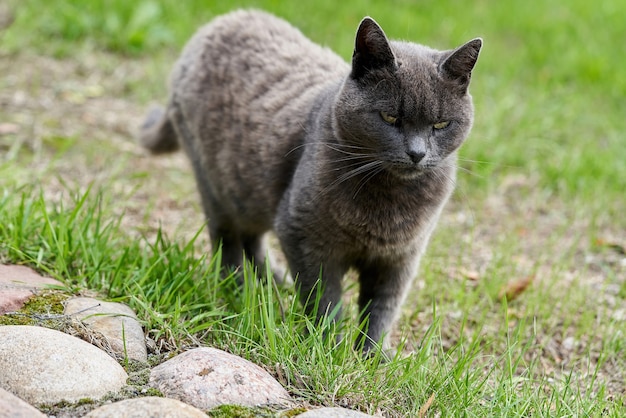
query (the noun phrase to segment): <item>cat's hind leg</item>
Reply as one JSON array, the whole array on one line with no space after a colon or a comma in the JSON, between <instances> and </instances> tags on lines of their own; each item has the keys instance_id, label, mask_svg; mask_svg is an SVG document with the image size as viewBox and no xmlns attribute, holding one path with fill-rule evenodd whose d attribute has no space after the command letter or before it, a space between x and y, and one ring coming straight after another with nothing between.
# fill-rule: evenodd
<instances>
[{"instance_id":1,"label":"cat's hind leg","mask_svg":"<svg viewBox=\"0 0 626 418\"><path fill-rule=\"evenodd\" d=\"M222 207L212 188L210 178L206 168L206 164L199 149L199 141L195 138L177 101L173 99L170 104L168 114L173 123L174 128L184 150L190 160L208 227L213 254L221 247L222 265L228 270L239 269L243 264L243 257L244 245L240 232L236 229L236 224Z\"/></svg>"},{"instance_id":2,"label":"cat's hind leg","mask_svg":"<svg viewBox=\"0 0 626 418\"><path fill-rule=\"evenodd\" d=\"M221 246L222 259L222 265L231 271L240 270L244 267L244 258L254 267L259 278L265 275L268 267L272 269L272 276L277 282L282 283L286 275L284 270L277 268L278 264L272 264L273 259L267 249L265 234L246 231L242 231L237 227L236 222L225 215L219 209L215 203L209 202L207 211L209 231L214 249L217 250L218 246ZM240 276L240 285L242 281ZM265 265L269 262L269 266Z\"/></svg>"},{"instance_id":3,"label":"cat's hind leg","mask_svg":"<svg viewBox=\"0 0 626 418\"><path fill-rule=\"evenodd\" d=\"M241 236L232 226L231 222L227 222L214 215L209 220L209 231L214 253L221 247L221 262L223 267L228 271L233 271L240 270L243 266L243 260L244 248Z\"/></svg>"},{"instance_id":4,"label":"cat's hind leg","mask_svg":"<svg viewBox=\"0 0 626 418\"><path fill-rule=\"evenodd\" d=\"M277 261L269 247L268 238L268 234L244 234L242 242L246 258L253 263L257 270L258 276L260 277L265 275L269 266L274 280L278 283L285 283L291 280L287 273L286 269Z\"/></svg>"}]
</instances>

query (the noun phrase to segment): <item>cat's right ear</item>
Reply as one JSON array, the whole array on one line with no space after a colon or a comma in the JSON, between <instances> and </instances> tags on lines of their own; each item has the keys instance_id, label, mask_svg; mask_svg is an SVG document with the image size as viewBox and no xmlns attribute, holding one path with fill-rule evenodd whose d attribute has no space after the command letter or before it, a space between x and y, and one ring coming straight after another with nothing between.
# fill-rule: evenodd
<instances>
[{"instance_id":1,"label":"cat's right ear","mask_svg":"<svg viewBox=\"0 0 626 418\"><path fill-rule=\"evenodd\" d=\"M361 78L370 71L378 69L395 67L395 57L392 51L388 40L382 28L370 17L365 17L361 22L357 31L354 51L352 59L352 69L351 76L356 79Z\"/></svg>"}]
</instances>

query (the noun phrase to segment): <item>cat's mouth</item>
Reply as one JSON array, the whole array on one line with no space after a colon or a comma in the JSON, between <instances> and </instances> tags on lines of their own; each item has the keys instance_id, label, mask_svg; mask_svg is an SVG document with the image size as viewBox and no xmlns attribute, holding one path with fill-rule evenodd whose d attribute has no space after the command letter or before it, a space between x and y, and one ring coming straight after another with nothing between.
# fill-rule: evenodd
<instances>
[{"instance_id":1,"label":"cat's mouth","mask_svg":"<svg viewBox=\"0 0 626 418\"><path fill-rule=\"evenodd\" d=\"M430 167L424 165L402 162L390 162L387 166L387 170L396 177L403 180L411 180L419 177L423 175L430 170Z\"/></svg>"}]
</instances>

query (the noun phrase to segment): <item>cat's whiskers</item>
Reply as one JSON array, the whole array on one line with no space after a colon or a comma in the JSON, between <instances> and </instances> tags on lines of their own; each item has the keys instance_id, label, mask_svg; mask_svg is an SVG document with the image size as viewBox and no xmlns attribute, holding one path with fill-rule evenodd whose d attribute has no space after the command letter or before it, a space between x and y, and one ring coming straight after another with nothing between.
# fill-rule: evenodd
<instances>
[{"instance_id":1,"label":"cat's whiskers","mask_svg":"<svg viewBox=\"0 0 626 418\"><path fill-rule=\"evenodd\" d=\"M353 151L349 151L341 148L346 148L355 150L368 151L373 151L373 149L361 146L355 145L346 144L330 142L318 142L318 144L323 145L335 151L346 154L355 155L369 155L364 153L357 153ZM304 143L296 146L289 151L283 156L286 157L297 150L312 144L308 143Z\"/></svg>"},{"instance_id":2,"label":"cat's whiskers","mask_svg":"<svg viewBox=\"0 0 626 418\"><path fill-rule=\"evenodd\" d=\"M347 156L346 157L338 158L333 158L333 161L344 161L358 159L373 159L371 154L357 153L345 153L343 154Z\"/></svg>"},{"instance_id":3,"label":"cat's whiskers","mask_svg":"<svg viewBox=\"0 0 626 418\"><path fill-rule=\"evenodd\" d=\"M475 164L480 165L495 165L496 163L486 161L469 159L467 158L457 157L457 162L463 162ZM484 178L483 176L476 173L470 169L467 168L460 165L461 164L456 164L457 169L469 174L478 178Z\"/></svg>"},{"instance_id":4,"label":"cat's whiskers","mask_svg":"<svg viewBox=\"0 0 626 418\"><path fill-rule=\"evenodd\" d=\"M467 162L479 164L495 164L494 162L479 160L470 159L461 157L457 157L457 160L463 162Z\"/></svg>"},{"instance_id":5,"label":"cat's whiskers","mask_svg":"<svg viewBox=\"0 0 626 418\"><path fill-rule=\"evenodd\" d=\"M325 145L332 145L336 147L352 148L357 149L372 151L374 149L367 147L365 147L361 145L350 144L335 142L319 142L320 144Z\"/></svg>"},{"instance_id":6,"label":"cat's whiskers","mask_svg":"<svg viewBox=\"0 0 626 418\"><path fill-rule=\"evenodd\" d=\"M456 193L460 194L460 200L465 203L466 209L469 213L472 220L472 225L475 218L474 212L470 204L470 200L466 192L460 187L456 184L456 180L446 172L440 172L438 171L435 176L438 180L443 181L447 181L451 182L455 184L455 189Z\"/></svg>"},{"instance_id":7,"label":"cat's whiskers","mask_svg":"<svg viewBox=\"0 0 626 418\"><path fill-rule=\"evenodd\" d=\"M435 179L441 183L451 182L455 185L456 181L453 176L448 175L448 173L444 171L437 170L433 170L431 173L434 178Z\"/></svg>"},{"instance_id":8,"label":"cat's whiskers","mask_svg":"<svg viewBox=\"0 0 626 418\"><path fill-rule=\"evenodd\" d=\"M358 187L351 198L355 199L357 195L360 191L366 184L369 181L384 170L385 169L384 164L381 164L380 166L374 169L369 173L361 179L357 185Z\"/></svg>"},{"instance_id":9,"label":"cat's whiskers","mask_svg":"<svg viewBox=\"0 0 626 418\"><path fill-rule=\"evenodd\" d=\"M485 177L471 170L466 168L459 165L457 165L457 169L464 172L469 174L475 177L482 179Z\"/></svg>"},{"instance_id":10,"label":"cat's whiskers","mask_svg":"<svg viewBox=\"0 0 626 418\"><path fill-rule=\"evenodd\" d=\"M499 162L491 161L476 160L458 157L457 160L460 162L464 162L471 163L479 165L487 165L492 166L496 168L518 169L522 167L520 165L510 164L503 164Z\"/></svg>"},{"instance_id":11,"label":"cat's whiskers","mask_svg":"<svg viewBox=\"0 0 626 418\"><path fill-rule=\"evenodd\" d=\"M353 168L357 168L365 164L364 163L363 161L354 161L348 164L343 164L337 167L331 168L330 171L340 171ZM334 162L343 162L346 160L337 160Z\"/></svg>"},{"instance_id":12,"label":"cat's whiskers","mask_svg":"<svg viewBox=\"0 0 626 418\"><path fill-rule=\"evenodd\" d=\"M320 143L330 149L346 155L346 156L339 158L335 158L331 161L334 163L341 163L350 162L350 164L341 164L337 167L330 169L333 171L345 170L356 166L355 170L361 168L359 167L371 162L376 161L373 157L372 153L368 153L348 151L337 148L339 147L344 147L353 148L359 150L363 150L372 151L368 148L359 146L343 144Z\"/></svg>"},{"instance_id":13,"label":"cat's whiskers","mask_svg":"<svg viewBox=\"0 0 626 418\"><path fill-rule=\"evenodd\" d=\"M287 157L294 152L299 149L307 146L309 144L304 143L303 144L297 145L297 146L293 148L284 155L284 157Z\"/></svg>"},{"instance_id":14,"label":"cat's whiskers","mask_svg":"<svg viewBox=\"0 0 626 418\"><path fill-rule=\"evenodd\" d=\"M376 174L384 169L384 163L379 160L373 160L363 164L357 163L347 166L349 167L357 165L357 167L348 171L344 173L338 177L321 191L320 195L326 194L327 192L341 184L361 174L366 173L365 180L366 181L373 177L372 172L376 171ZM343 166L342 169L346 169L346 166ZM359 184L364 180L362 179Z\"/></svg>"},{"instance_id":15,"label":"cat's whiskers","mask_svg":"<svg viewBox=\"0 0 626 418\"><path fill-rule=\"evenodd\" d=\"M364 147L344 144L328 143L321 142L320 144L325 146L330 149L338 152L350 155L370 155L362 152L357 152L350 150L340 149L343 148L348 148L356 150L365 151L369 151L371 154L372 149Z\"/></svg>"},{"instance_id":16,"label":"cat's whiskers","mask_svg":"<svg viewBox=\"0 0 626 418\"><path fill-rule=\"evenodd\" d=\"M340 184L358 175L366 172L375 167L380 166L384 163L381 161L375 160L359 166L358 167L347 172L338 177L333 184Z\"/></svg>"}]
</instances>

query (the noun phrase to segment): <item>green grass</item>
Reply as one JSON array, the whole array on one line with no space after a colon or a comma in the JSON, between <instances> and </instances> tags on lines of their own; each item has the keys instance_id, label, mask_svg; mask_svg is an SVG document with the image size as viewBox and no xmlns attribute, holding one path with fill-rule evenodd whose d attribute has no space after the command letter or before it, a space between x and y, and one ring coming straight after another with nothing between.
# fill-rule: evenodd
<instances>
[{"instance_id":1,"label":"green grass","mask_svg":"<svg viewBox=\"0 0 626 418\"><path fill-rule=\"evenodd\" d=\"M626 242L626 117L626 22L626 4L618 0L599 2L476 1L472 3L451 0L428 3L319 0L315 2L160 0L127 1L9 0L15 21L0 37L0 124L19 125L19 132L0 135L0 261L24 263L63 281L72 293L88 287L136 309L149 337L173 351L198 343L220 347L258 363L276 376L303 405L338 405L391 416L416 416L432 395L432 403L423 416L623 416L626 412L626 321L626 270L623 253ZM108 125L90 125L90 104L103 100L102 113L121 98L132 112L165 97L165 78L181 47L197 27L215 15L244 5L263 8L288 19L310 37L349 59L356 25L365 14L374 17L391 36L448 49L479 35L486 41L471 84L477 113L473 133L462 149L458 189L435 234L394 336L399 354L388 363L362 359L350 349L358 334L353 303L347 306L351 317L337 326L346 338L337 345L305 316L293 289L272 286L245 269L246 287L238 291L232 279L218 279L219 258L205 254L206 238L200 221L178 234L169 235L147 222L164 194L177 201L197 201L190 174L184 167L162 172L148 170L130 148L130 133ZM534 283L515 300L505 302L499 294L504 285L531 276ZM47 77L48 68L32 69L37 56L54 57L62 68L51 82ZM20 72L30 71L36 76L18 82ZM169 219L164 218L163 229L176 230Z\"/></svg>"},{"instance_id":2,"label":"green grass","mask_svg":"<svg viewBox=\"0 0 626 418\"><path fill-rule=\"evenodd\" d=\"M159 236L153 244L127 238L116 221L107 221L107 202L95 192L71 196L68 206L47 204L41 196L27 205L23 203L38 191L25 188L12 191L20 198L8 199L6 195L0 205L0 216L4 221L0 232L2 256L16 262L24 262L60 278L75 278L67 282L71 287L100 289L110 298L128 303L136 309L152 339L167 341L174 350L190 342L189 336L202 336L203 342L234 352L268 367L299 398L315 404L337 403L372 411L380 408L402 416L411 416L434 394L433 407L447 417L462 413L479 416L578 416L584 410L592 417L604 411L619 417L619 406L602 399L588 400L586 391L595 390L596 381L590 380L587 387L575 387L566 381L559 385L535 374L536 360L526 357L543 342L535 341L538 325L516 320L506 305L496 306L493 301L482 308L483 315L493 315L495 321L488 323L481 317L478 324L469 324L474 319L464 316L459 339L450 346L444 346L442 327L446 321L437 310L438 304L449 305L447 301L431 302L432 324L414 342L417 349L411 356L400 355L384 365L379 357L364 360L350 348L359 330L346 321L337 330L330 328L331 338L322 338L323 328L316 327L303 314L296 297L290 289L280 289L245 272L246 286L239 292L233 280L218 280L219 256L209 260L195 254L191 242L183 248ZM490 291L480 288L468 294L449 296L465 310L477 303ZM333 343L335 332L343 332L346 338L340 344ZM623 349L623 342L613 354L609 348L605 355L610 358ZM612 343L619 345L619 338Z\"/></svg>"}]
</instances>

